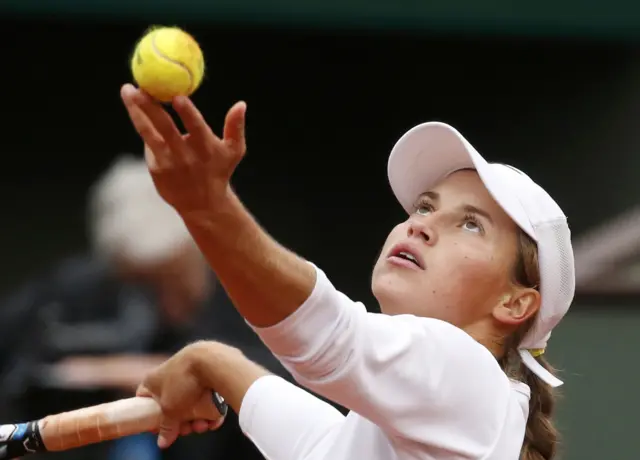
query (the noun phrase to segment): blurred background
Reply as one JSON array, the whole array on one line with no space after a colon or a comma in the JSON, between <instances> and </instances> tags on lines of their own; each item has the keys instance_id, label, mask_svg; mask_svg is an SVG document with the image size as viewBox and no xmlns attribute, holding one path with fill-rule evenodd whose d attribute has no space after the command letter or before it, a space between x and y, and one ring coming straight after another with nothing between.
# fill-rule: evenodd
<instances>
[{"instance_id":1,"label":"blurred background","mask_svg":"<svg viewBox=\"0 0 640 460\"><path fill-rule=\"evenodd\" d=\"M215 130L221 128L226 109L239 98L248 102L248 154L235 176L235 188L259 220L276 238L324 268L343 291L375 308L369 289L369 273L387 232L404 216L386 181L386 157L397 138L417 123L434 119L454 124L490 160L510 163L527 172L556 198L567 214L573 230L579 289L574 305L552 339L549 354L565 381L559 415L564 460L638 459L635 423L640 406L637 395L640 306L640 167L640 5L627 0L591 1L566 0L529 2L451 0L444 2L333 0L91 0L0 0L3 111L1 189L2 194L0 344L1 406L3 421L24 419L129 395L146 370L194 338L209 337L233 342L273 371L286 374L246 329L198 255L183 228L153 194L140 168L141 146L118 97L120 85L130 80L129 59L135 42L151 24L180 25L201 43L208 65L206 80L193 98ZM164 455L183 459L259 458L229 422L221 432L188 438ZM58 455L63 458L156 460L160 455L145 436Z\"/></svg>"}]
</instances>

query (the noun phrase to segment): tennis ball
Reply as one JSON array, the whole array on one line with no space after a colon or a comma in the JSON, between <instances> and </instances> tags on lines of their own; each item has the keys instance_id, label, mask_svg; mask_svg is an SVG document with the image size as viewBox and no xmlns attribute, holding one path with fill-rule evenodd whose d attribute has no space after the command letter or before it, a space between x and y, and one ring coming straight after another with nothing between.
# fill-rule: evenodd
<instances>
[{"instance_id":1,"label":"tennis ball","mask_svg":"<svg viewBox=\"0 0 640 460\"><path fill-rule=\"evenodd\" d=\"M170 102L174 96L190 96L200 85L204 75L204 57L198 44L192 36L177 27L156 27L147 32L139 41L136 46L131 61L131 68L134 80L140 88L157 100L163 102Z\"/></svg>"}]
</instances>

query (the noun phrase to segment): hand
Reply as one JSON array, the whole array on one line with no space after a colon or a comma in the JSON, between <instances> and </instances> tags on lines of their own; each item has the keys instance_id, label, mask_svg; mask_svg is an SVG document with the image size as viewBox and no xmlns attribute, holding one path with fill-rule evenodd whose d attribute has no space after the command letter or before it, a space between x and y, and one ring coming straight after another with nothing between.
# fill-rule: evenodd
<instances>
[{"instance_id":1,"label":"hand","mask_svg":"<svg viewBox=\"0 0 640 460\"><path fill-rule=\"evenodd\" d=\"M172 104L187 130L187 134L181 134L171 117L164 108L145 93L128 84L122 87L121 95L134 126L144 141L146 160L159 194L186 219L210 215L230 193L230 179L234 171L246 152L245 131L245 120L246 104L242 101L237 103L227 112L222 139L215 135L191 100L186 97L175 97Z\"/></svg>"},{"instance_id":2,"label":"hand","mask_svg":"<svg viewBox=\"0 0 640 460\"><path fill-rule=\"evenodd\" d=\"M192 432L202 433L208 430L215 430L223 423L224 419L217 410L212 400L211 389L202 384L196 372L196 362L198 353L197 344L186 347L147 375L137 392L138 396L154 398L162 408L163 418L158 435L158 447L165 448L172 444L179 435L186 435Z\"/></svg>"}]
</instances>

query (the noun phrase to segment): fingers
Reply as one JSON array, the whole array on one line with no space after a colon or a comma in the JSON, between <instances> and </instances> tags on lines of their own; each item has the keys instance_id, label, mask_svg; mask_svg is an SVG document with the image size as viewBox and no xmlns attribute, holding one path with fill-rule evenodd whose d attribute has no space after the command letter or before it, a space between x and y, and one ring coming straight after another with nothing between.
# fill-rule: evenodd
<instances>
[{"instance_id":1,"label":"fingers","mask_svg":"<svg viewBox=\"0 0 640 460\"><path fill-rule=\"evenodd\" d=\"M167 143L172 151L177 152L183 148L182 136L170 115L166 111L161 105L156 102L148 95L141 91L137 90L133 96L134 100L147 116Z\"/></svg>"},{"instance_id":2,"label":"fingers","mask_svg":"<svg viewBox=\"0 0 640 460\"><path fill-rule=\"evenodd\" d=\"M217 429L221 426L223 420L222 418L217 421L210 421L202 419L197 420L189 422L184 422L180 424L178 431L180 436L185 436L189 435L193 433L201 434L209 431L213 431Z\"/></svg>"},{"instance_id":3,"label":"fingers","mask_svg":"<svg viewBox=\"0 0 640 460\"><path fill-rule=\"evenodd\" d=\"M202 433L209 431L209 421L205 420L196 420L192 422L191 426L193 430L193 432L201 434Z\"/></svg>"},{"instance_id":4,"label":"fingers","mask_svg":"<svg viewBox=\"0 0 640 460\"><path fill-rule=\"evenodd\" d=\"M180 429L180 435L182 436L186 436L190 434L194 431L190 422L185 422L181 424Z\"/></svg>"},{"instance_id":5,"label":"fingers","mask_svg":"<svg viewBox=\"0 0 640 460\"><path fill-rule=\"evenodd\" d=\"M131 85L123 85L121 95L134 126L145 142L145 158L151 171L156 172L180 165L193 165L195 160L205 163L217 156L221 170L231 174L246 151L245 124L246 104L242 101L235 104L228 112L225 121L223 140L215 135L191 100L186 97L174 97L173 106L188 131L188 135L182 135L168 113L148 95Z\"/></svg>"},{"instance_id":6,"label":"fingers","mask_svg":"<svg viewBox=\"0 0 640 460\"><path fill-rule=\"evenodd\" d=\"M222 147L222 141L211 129L200 112L189 98L185 97L176 97L173 102L173 107L181 119L183 124L189 135L189 141L193 148L194 153L200 156L200 159L206 161L211 151Z\"/></svg>"},{"instance_id":7,"label":"fingers","mask_svg":"<svg viewBox=\"0 0 640 460\"><path fill-rule=\"evenodd\" d=\"M222 418L217 421L212 421L201 419L196 420L188 422L181 423L178 431L181 436L186 436L193 433L201 434L209 431L213 431L217 429L222 425L223 420Z\"/></svg>"},{"instance_id":8,"label":"fingers","mask_svg":"<svg viewBox=\"0 0 640 460\"><path fill-rule=\"evenodd\" d=\"M246 102L240 101L235 104L228 112L226 116L224 130L224 142L239 155L244 155L246 150L245 129Z\"/></svg>"},{"instance_id":9,"label":"fingers","mask_svg":"<svg viewBox=\"0 0 640 460\"><path fill-rule=\"evenodd\" d=\"M209 429L210 431L214 431L221 427L225 420L225 417L221 417L217 419L219 420L213 421L209 421Z\"/></svg>"},{"instance_id":10,"label":"fingers","mask_svg":"<svg viewBox=\"0 0 640 460\"><path fill-rule=\"evenodd\" d=\"M124 85L121 91L121 96L133 125L137 132L143 139L145 143L154 151L158 152L166 149L166 145L164 139L157 130L151 121L136 102L134 96L137 90L131 85Z\"/></svg>"},{"instance_id":11,"label":"fingers","mask_svg":"<svg viewBox=\"0 0 640 460\"><path fill-rule=\"evenodd\" d=\"M165 417L162 421L160 426L158 438L158 446L162 449L169 447L177 438L180 433L181 427L180 423L172 420Z\"/></svg>"},{"instance_id":12,"label":"fingers","mask_svg":"<svg viewBox=\"0 0 640 460\"><path fill-rule=\"evenodd\" d=\"M170 115L157 103L150 96L130 85L124 85L121 91L122 98L138 132L153 153L153 163L160 168L171 164L172 156L175 161L176 156L187 157L189 152L181 134ZM132 114L135 114L135 122Z\"/></svg>"}]
</instances>

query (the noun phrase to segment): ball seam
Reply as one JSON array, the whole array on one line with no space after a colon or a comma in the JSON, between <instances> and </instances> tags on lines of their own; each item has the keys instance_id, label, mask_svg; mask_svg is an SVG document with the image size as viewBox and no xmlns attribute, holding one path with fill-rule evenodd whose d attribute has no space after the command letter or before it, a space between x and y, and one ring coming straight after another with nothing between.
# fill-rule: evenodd
<instances>
[{"instance_id":1,"label":"ball seam","mask_svg":"<svg viewBox=\"0 0 640 460\"><path fill-rule=\"evenodd\" d=\"M185 64L166 55L160 51L156 44L156 40L157 32L152 35L151 40L151 45L155 53L156 53L161 57L174 64L180 67L186 71L188 75L190 83L189 86L189 93L193 89L194 81L195 81L194 76L191 70Z\"/></svg>"}]
</instances>

